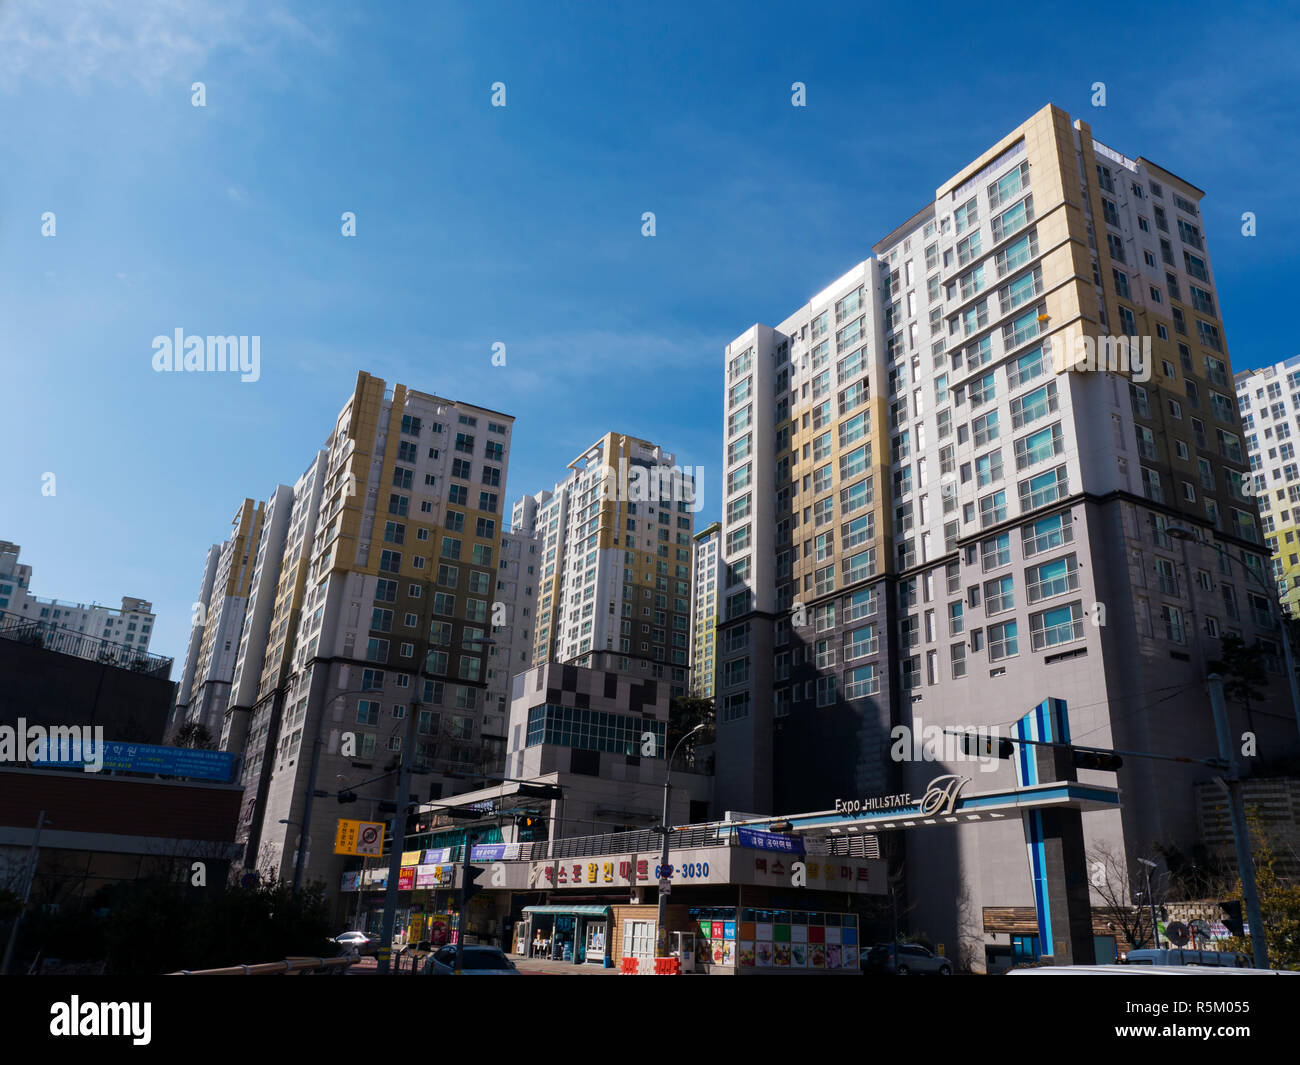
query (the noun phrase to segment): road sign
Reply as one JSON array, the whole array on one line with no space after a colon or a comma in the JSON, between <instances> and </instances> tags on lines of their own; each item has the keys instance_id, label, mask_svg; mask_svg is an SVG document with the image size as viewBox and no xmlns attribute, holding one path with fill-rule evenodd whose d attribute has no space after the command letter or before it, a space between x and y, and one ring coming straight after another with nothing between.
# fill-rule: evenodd
<instances>
[{"instance_id":1,"label":"road sign","mask_svg":"<svg viewBox=\"0 0 1300 1065\"><path fill-rule=\"evenodd\" d=\"M1180 947L1186 944L1190 937L1189 931L1186 925L1181 922L1174 921L1168 924L1165 929L1165 933L1167 937L1171 942Z\"/></svg>"},{"instance_id":2,"label":"road sign","mask_svg":"<svg viewBox=\"0 0 1300 1065\"><path fill-rule=\"evenodd\" d=\"M382 852L385 825L381 822L370 822L346 819L338 819L333 853L358 856L379 856Z\"/></svg>"}]
</instances>

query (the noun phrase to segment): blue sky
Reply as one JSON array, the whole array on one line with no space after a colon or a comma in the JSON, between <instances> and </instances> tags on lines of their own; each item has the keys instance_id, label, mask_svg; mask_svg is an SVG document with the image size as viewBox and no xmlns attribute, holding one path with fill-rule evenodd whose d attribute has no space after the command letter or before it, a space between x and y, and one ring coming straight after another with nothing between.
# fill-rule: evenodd
<instances>
[{"instance_id":1,"label":"blue sky","mask_svg":"<svg viewBox=\"0 0 1300 1065\"><path fill-rule=\"evenodd\" d=\"M21 543L39 595L115 604L124 593L151 599L159 616L152 649L181 659L204 556L245 496L262 497L303 470L353 385L357 369L516 415L507 498L551 486L574 456L609 428L652 439L705 471L703 521L718 516L723 345L753 322L776 323L856 262L971 158L1049 101L1090 122L1096 136L1129 156L1144 155L1208 191L1202 208L1235 370L1270 363L1300 351L1292 316L1300 227L1294 196L1300 122L1296 16L1268 7L1162 3L1067 9L1043 22L1018 12L976 20L954 5L770 4L230 3L0 0L0 358L7 387L0 419L0 537ZM191 333L261 336L261 380L152 372L152 338L180 327ZM340 236L341 212L356 211L358 236ZM1256 212L1258 236L1240 236L1241 213ZM791 107L792 82L807 84L807 108ZM505 82L507 107L490 107L491 84ZM1106 82L1107 107L1090 106L1093 82ZM207 107L191 107L192 82L206 83ZM641 236L642 212L656 212L657 236ZM490 365L493 343L506 343L506 367ZM45 211L56 213L56 237L40 235ZM44 473L57 475L55 495L42 495Z\"/></svg>"}]
</instances>

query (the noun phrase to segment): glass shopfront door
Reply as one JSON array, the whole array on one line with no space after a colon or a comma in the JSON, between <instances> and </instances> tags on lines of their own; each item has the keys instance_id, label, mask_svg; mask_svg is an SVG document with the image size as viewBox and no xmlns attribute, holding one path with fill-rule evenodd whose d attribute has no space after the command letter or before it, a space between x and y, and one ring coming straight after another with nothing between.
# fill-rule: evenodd
<instances>
[{"instance_id":1,"label":"glass shopfront door","mask_svg":"<svg viewBox=\"0 0 1300 1065\"><path fill-rule=\"evenodd\" d=\"M589 921L586 927L585 961L604 963L606 948L607 921Z\"/></svg>"}]
</instances>

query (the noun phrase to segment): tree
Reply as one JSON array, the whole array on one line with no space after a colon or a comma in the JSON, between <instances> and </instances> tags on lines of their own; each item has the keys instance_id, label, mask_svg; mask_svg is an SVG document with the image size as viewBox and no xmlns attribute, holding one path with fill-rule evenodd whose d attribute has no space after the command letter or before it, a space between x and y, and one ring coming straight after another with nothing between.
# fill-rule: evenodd
<instances>
[{"instance_id":1,"label":"tree","mask_svg":"<svg viewBox=\"0 0 1300 1065\"><path fill-rule=\"evenodd\" d=\"M207 750L213 750L217 747L215 739L205 725L191 721L185 723L176 733L175 741L177 746L187 748Z\"/></svg>"},{"instance_id":2,"label":"tree","mask_svg":"<svg viewBox=\"0 0 1300 1065\"><path fill-rule=\"evenodd\" d=\"M1141 949L1152 945L1154 938L1151 922L1151 901L1145 897L1147 880L1136 858L1131 866L1127 865L1122 855L1108 847L1098 847L1087 855L1092 893L1103 901L1096 910L1109 926L1118 930L1134 949ZM1151 892L1158 910L1169 879L1168 872L1151 876ZM1140 904L1134 900L1141 894Z\"/></svg>"},{"instance_id":3,"label":"tree","mask_svg":"<svg viewBox=\"0 0 1300 1065\"><path fill-rule=\"evenodd\" d=\"M1279 854L1257 812L1253 809L1247 816L1252 843L1257 889L1271 969L1300 970L1300 884L1285 875L1282 866L1284 856ZM1252 949L1250 936L1231 938L1224 943L1224 948L1250 954ZM1240 879L1230 897L1239 900L1243 898Z\"/></svg>"},{"instance_id":4,"label":"tree","mask_svg":"<svg viewBox=\"0 0 1300 1065\"><path fill-rule=\"evenodd\" d=\"M1224 635L1221 644L1221 658L1208 663L1210 671L1219 673L1223 677L1225 698L1240 705L1244 710L1248 728L1253 732L1252 704L1265 700L1268 681L1265 649L1257 639L1253 645L1247 645L1239 635L1229 633Z\"/></svg>"},{"instance_id":5,"label":"tree","mask_svg":"<svg viewBox=\"0 0 1300 1065\"><path fill-rule=\"evenodd\" d=\"M699 724L703 724L707 727L693 739L695 743L709 743L714 741L715 717L715 707L713 698L690 696L675 696L670 700L669 717L666 741L667 748L665 754L670 753L682 737Z\"/></svg>"},{"instance_id":6,"label":"tree","mask_svg":"<svg viewBox=\"0 0 1300 1065\"><path fill-rule=\"evenodd\" d=\"M1212 854L1204 844L1199 843L1193 844L1190 858L1174 843L1167 845L1156 844L1156 849L1164 861L1169 874L1169 896L1171 900L1186 901L1213 898L1225 898L1235 880L1235 874L1231 872L1228 863Z\"/></svg>"}]
</instances>

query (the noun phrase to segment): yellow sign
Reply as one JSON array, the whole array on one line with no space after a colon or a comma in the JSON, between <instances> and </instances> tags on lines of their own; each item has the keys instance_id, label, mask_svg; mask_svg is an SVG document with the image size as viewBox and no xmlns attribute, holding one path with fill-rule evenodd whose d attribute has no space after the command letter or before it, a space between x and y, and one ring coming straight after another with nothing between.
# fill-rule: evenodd
<instances>
[{"instance_id":1,"label":"yellow sign","mask_svg":"<svg viewBox=\"0 0 1300 1065\"><path fill-rule=\"evenodd\" d=\"M401 862L402 866L414 866L420 864L421 850L403 852Z\"/></svg>"},{"instance_id":2,"label":"yellow sign","mask_svg":"<svg viewBox=\"0 0 1300 1065\"><path fill-rule=\"evenodd\" d=\"M382 852L384 836L384 824L379 822L369 822L338 818L334 848L334 854L361 856L379 856Z\"/></svg>"}]
</instances>

